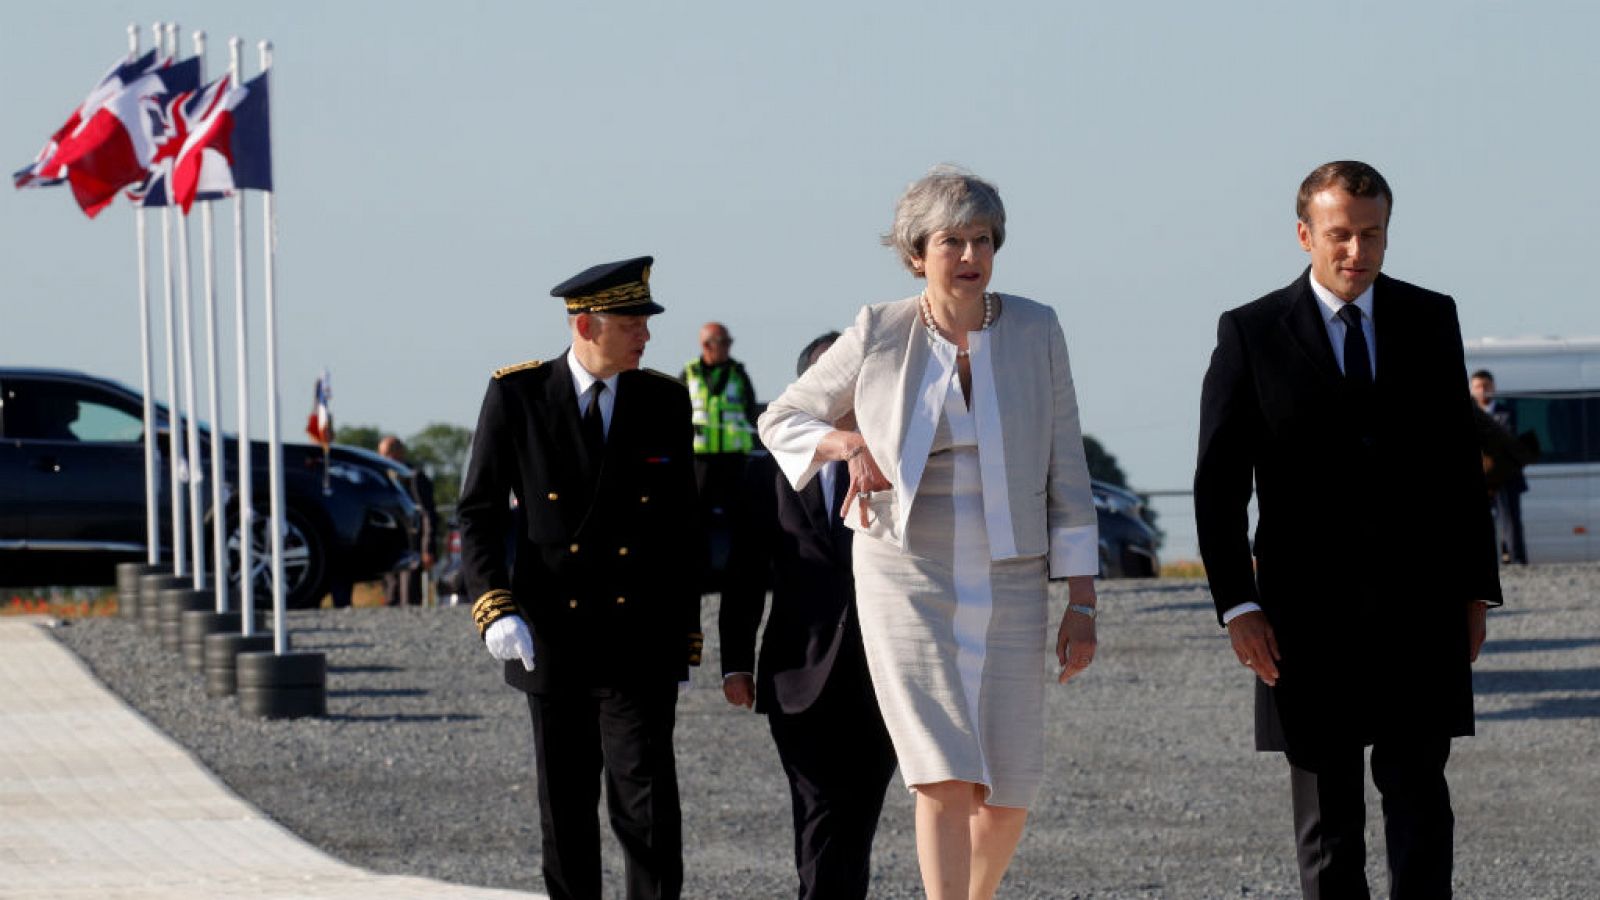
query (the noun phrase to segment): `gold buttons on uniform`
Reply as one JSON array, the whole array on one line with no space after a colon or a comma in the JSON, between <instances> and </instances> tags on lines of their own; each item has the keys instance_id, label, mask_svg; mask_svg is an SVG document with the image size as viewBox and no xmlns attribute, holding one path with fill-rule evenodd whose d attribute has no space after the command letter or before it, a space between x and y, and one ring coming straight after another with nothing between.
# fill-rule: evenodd
<instances>
[{"instance_id":1,"label":"gold buttons on uniform","mask_svg":"<svg viewBox=\"0 0 1600 900\"><path fill-rule=\"evenodd\" d=\"M557 501L559 498L559 494L555 492L551 492L547 494L547 499L550 501Z\"/></svg>"},{"instance_id":2,"label":"gold buttons on uniform","mask_svg":"<svg viewBox=\"0 0 1600 900\"><path fill-rule=\"evenodd\" d=\"M626 598L622 596L616 597L616 602L619 606L626 602Z\"/></svg>"},{"instance_id":3,"label":"gold buttons on uniform","mask_svg":"<svg viewBox=\"0 0 1600 900\"><path fill-rule=\"evenodd\" d=\"M580 549L580 544L574 543L569 546L569 552L574 554L578 553Z\"/></svg>"},{"instance_id":4,"label":"gold buttons on uniform","mask_svg":"<svg viewBox=\"0 0 1600 900\"><path fill-rule=\"evenodd\" d=\"M627 556L629 552L628 547L622 546L624 547L619 547L618 552L618 556Z\"/></svg>"},{"instance_id":5,"label":"gold buttons on uniform","mask_svg":"<svg viewBox=\"0 0 1600 900\"><path fill-rule=\"evenodd\" d=\"M577 608L579 602L575 599L569 599L569 608Z\"/></svg>"}]
</instances>

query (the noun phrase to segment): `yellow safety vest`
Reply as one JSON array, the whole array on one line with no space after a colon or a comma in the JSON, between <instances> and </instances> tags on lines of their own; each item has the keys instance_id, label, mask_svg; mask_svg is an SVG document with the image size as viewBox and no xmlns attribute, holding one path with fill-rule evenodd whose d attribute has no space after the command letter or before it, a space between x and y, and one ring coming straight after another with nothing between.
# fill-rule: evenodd
<instances>
[{"instance_id":1,"label":"yellow safety vest","mask_svg":"<svg viewBox=\"0 0 1600 900\"><path fill-rule=\"evenodd\" d=\"M732 361L725 364L728 372L726 383L720 393L713 395L704 374L704 362L697 357L685 366L684 379L691 397L694 432L694 450L695 454L748 453L754 448L753 424L747 420L746 405L753 401L753 389L741 365Z\"/></svg>"}]
</instances>

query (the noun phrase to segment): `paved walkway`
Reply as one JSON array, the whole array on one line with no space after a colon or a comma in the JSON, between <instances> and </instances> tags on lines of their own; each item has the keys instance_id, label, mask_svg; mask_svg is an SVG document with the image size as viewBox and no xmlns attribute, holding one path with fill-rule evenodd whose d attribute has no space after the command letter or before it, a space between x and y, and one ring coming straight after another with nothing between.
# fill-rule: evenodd
<instances>
[{"instance_id":1,"label":"paved walkway","mask_svg":"<svg viewBox=\"0 0 1600 900\"><path fill-rule=\"evenodd\" d=\"M4 618L0 620L0 898L7 900L225 900L229 898L440 900L533 900L544 895L466 887L423 878L381 875L342 863L299 839L238 797L178 745L118 700L72 654L50 637L41 618Z\"/></svg>"}]
</instances>

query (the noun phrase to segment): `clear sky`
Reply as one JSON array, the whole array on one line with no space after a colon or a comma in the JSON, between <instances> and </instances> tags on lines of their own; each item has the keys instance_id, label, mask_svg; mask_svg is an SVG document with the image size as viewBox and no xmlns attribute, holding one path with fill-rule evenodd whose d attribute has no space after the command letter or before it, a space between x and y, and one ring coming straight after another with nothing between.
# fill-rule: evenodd
<instances>
[{"instance_id":1,"label":"clear sky","mask_svg":"<svg viewBox=\"0 0 1600 900\"><path fill-rule=\"evenodd\" d=\"M1199 388L1221 312L1291 281L1306 263L1293 235L1293 192L1307 171L1330 158L1363 158L1382 169L1397 193L1386 272L1455 295L1466 336L1600 335L1600 312L1583 269L1600 181L1595 92L1600 82L1600 5L1583 2L850 3L137 3L77 0L68 16L53 4L8 4L0 30L0 149L10 170L24 165L126 45L125 24L167 18L210 33L209 74L226 66L226 36L244 36L251 75L259 38L275 41L274 121L280 232L279 281L282 406L288 433L299 435L319 370L332 369L337 420L408 434L435 420L471 426L491 369L565 348L561 307L547 289L592 263L649 253L657 258L651 287L668 312L655 320L646 364L675 373L696 351L697 327L709 318L726 322L764 400L788 383L799 348L818 332L847 325L860 305L912 295L919 288L878 241L902 187L938 162L958 162L1000 186L1010 219L992 287L1053 304L1067 332L1085 430L1103 439L1139 488L1186 488L1192 475ZM139 384L133 214L121 203L89 222L62 191L0 192L0 363L74 367ZM233 398L231 201L218 204L225 400ZM252 305L260 317L260 206L248 201ZM261 326L256 318L252 362L262 376Z\"/></svg>"}]
</instances>

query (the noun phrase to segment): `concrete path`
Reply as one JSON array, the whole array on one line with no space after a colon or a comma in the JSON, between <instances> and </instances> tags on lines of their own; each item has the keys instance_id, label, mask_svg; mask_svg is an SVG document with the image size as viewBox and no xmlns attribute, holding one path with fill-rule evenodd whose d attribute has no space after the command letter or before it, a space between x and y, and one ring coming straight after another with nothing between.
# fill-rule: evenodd
<instances>
[{"instance_id":1,"label":"concrete path","mask_svg":"<svg viewBox=\"0 0 1600 900\"><path fill-rule=\"evenodd\" d=\"M309 900L502 900L543 898L535 894L460 886L423 878L381 875L347 865L315 849L244 802L179 746L123 704L47 633L47 621L35 618L0 618L0 898L7 900L224 900L228 898L305 898Z\"/></svg>"}]
</instances>

